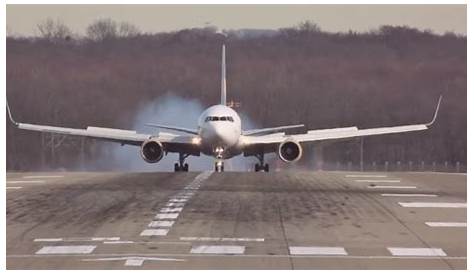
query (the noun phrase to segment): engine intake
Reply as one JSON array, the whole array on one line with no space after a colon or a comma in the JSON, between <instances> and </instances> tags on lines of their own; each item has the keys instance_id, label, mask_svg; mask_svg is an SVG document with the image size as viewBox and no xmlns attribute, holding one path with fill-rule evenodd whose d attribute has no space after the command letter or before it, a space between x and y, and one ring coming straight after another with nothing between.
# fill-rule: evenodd
<instances>
[{"instance_id":1,"label":"engine intake","mask_svg":"<svg viewBox=\"0 0 474 274\"><path fill-rule=\"evenodd\" d=\"M149 163L155 163L159 161L163 158L164 154L164 150L162 145L160 142L153 140L144 141L141 147L141 155L144 160Z\"/></svg>"},{"instance_id":2,"label":"engine intake","mask_svg":"<svg viewBox=\"0 0 474 274\"><path fill-rule=\"evenodd\" d=\"M297 161L301 158L302 154L302 148L300 144L294 141L285 141L280 144L278 151L278 154L281 160L285 162L293 162Z\"/></svg>"}]
</instances>

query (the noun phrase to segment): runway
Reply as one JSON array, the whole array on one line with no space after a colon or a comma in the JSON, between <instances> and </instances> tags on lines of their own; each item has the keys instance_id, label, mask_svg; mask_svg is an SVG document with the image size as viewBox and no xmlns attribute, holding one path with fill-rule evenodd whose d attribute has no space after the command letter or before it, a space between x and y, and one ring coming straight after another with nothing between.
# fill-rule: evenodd
<instances>
[{"instance_id":1,"label":"runway","mask_svg":"<svg viewBox=\"0 0 474 274\"><path fill-rule=\"evenodd\" d=\"M466 174L420 173L299 172L284 171L265 173L208 173L7 173L6 234L7 269L466 269L467 240L466 221Z\"/></svg>"}]
</instances>

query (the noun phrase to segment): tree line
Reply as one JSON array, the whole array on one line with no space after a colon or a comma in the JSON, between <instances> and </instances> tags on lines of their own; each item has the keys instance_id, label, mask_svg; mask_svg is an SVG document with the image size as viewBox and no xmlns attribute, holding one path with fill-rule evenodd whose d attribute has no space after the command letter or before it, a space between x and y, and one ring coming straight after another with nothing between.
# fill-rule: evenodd
<instances>
[{"instance_id":1,"label":"tree line","mask_svg":"<svg viewBox=\"0 0 474 274\"><path fill-rule=\"evenodd\" d=\"M438 96L443 93L444 99L436 124L428 131L388 136L364 138L364 162L446 161L466 163L467 131L466 123L467 45L465 36L449 33L441 35L404 26L382 26L374 31L333 33L323 31L314 22L304 22L296 26L273 31L232 30L219 32L213 27L187 29L173 32L144 33L132 24L105 19L94 22L87 27L85 36L76 35L60 22L48 19L38 25L38 37L6 37L6 91L15 118L23 122L82 128L90 125L128 129L133 125L135 115L145 103L155 100L170 92L180 97L199 100L205 106L218 103L220 84L220 47L225 41L227 48L227 71L228 99L242 104L236 111L247 114L258 126L266 127L303 123L310 129L356 126L363 128L428 122L432 116ZM94 159L100 152L100 143L88 142L84 145L58 145L53 159L48 148L49 139L41 134L16 130L7 122L7 170L23 170L64 167L71 170L77 166L79 151L84 151L85 160ZM305 146L305 154L299 165L310 166L314 164L313 152L323 153L325 162L359 162L360 154L359 140L326 144L322 150L314 149L314 145Z\"/></svg>"}]
</instances>

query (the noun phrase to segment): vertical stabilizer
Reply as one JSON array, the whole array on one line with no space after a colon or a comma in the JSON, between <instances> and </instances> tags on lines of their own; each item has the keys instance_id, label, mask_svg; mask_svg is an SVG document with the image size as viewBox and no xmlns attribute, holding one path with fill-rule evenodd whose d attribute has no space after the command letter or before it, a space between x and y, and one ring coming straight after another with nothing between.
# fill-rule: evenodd
<instances>
[{"instance_id":1,"label":"vertical stabilizer","mask_svg":"<svg viewBox=\"0 0 474 274\"><path fill-rule=\"evenodd\" d=\"M226 105L226 71L225 44L223 44L222 49L222 54L221 73L221 103L222 105Z\"/></svg>"}]
</instances>

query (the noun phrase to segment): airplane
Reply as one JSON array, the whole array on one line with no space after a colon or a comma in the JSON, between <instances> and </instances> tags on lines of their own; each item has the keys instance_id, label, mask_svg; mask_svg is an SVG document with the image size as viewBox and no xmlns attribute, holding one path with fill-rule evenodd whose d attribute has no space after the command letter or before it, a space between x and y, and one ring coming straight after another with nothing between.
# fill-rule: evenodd
<instances>
[{"instance_id":1,"label":"airplane","mask_svg":"<svg viewBox=\"0 0 474 274\"><path fill-rule=\"evenodd\" d=\"M214 169L217 172L224 172L224 160L242 154L246 157L254 156L259 160L255 167L255 171L269 172L269 165L264 160L265 154L276 153L283 162L291 163L299 160L302 156L303 150L301 144L308 142L320 142L340 140L368 136L427 130L435 122L443 96L440 96L432 119L429 123L376 128L360 129L354 126L337 128L309 130L305 133L286 135L285 130L304 127L302 124L247 130L242 130L242 123L237 111L227 106L226 89L226 66L225 43L222 47L220 104L211 106L202 112L198 120L198 125L196 129L192 129L160 124L148 123L150 127L179 132L179 134L161 131L156 134L147 134L129 130L89 126L85 129L80 129L23 123L19 123L14 120L7 102L7 108L10 121L19 129L59 134L81 136L115 142L125 145L139 146L141 156L147 163L158 163L167 153L179 153L178 161L174 166L174 172L188 171L189 166L185 161L188 156L200 156L201 153L215 158Z\"/></svg>"}]
</instances>

